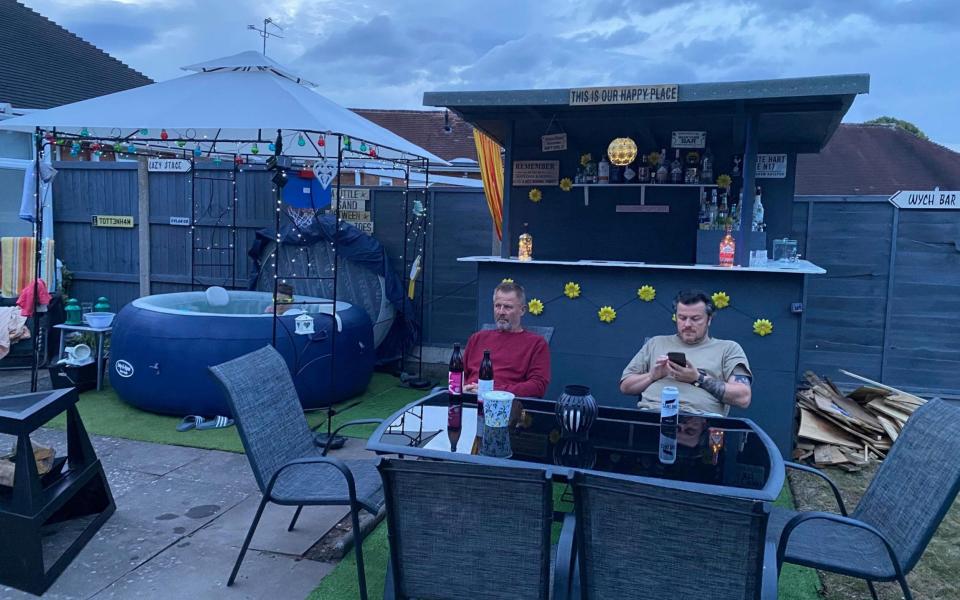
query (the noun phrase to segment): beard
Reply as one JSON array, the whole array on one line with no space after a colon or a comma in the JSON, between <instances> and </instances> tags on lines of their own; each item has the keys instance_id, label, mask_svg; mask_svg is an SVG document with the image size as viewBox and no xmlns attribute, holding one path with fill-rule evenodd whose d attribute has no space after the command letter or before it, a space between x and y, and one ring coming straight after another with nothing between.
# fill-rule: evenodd
<instances>
[{"instance_id":1,"label":"beard","mask_svg":"<svg viewBox=\"0 0 960 600\"><path fill-rule=\"evenodd\" d=\"M499 331L507 331L511 330L511 325L509 321L505 319L501 320L498 319L496 322L496 326Z\"/></svg>"}]
</instances>

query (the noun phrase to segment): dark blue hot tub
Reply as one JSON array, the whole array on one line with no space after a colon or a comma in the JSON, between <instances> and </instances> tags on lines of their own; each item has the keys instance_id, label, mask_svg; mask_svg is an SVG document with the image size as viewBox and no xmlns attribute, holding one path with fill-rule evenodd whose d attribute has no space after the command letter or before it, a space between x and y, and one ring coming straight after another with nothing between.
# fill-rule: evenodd
<instances>
[{"instance_id":1,"label":"dark blue hot tub","mask_svg":"<svg viewBox=\"0 0 960 600\"><path fill-rule=\"evenodd\" d=\"M263 311L273 303L271 294L264 292L231 291L226 306L209 306L205 292L187 292L149 296L135 300L120 311L113 324L110 380L121 399L133 406L156 413L176 415L231 415L222 391L206 367L221 363L270 344L272 340L273 315ZM337 302L336 319L332 316L332 305L302 305L314 319L314 334L296 335L294 310L277 319L277 349L288 362L303 408L320 408L363 393L372 377L375 358L372 323L364 310L344 302ZM334 342L336 346L333 372L330 363ZM297 296L296 301L319 300Z\"/></svg>"}]
</instances>

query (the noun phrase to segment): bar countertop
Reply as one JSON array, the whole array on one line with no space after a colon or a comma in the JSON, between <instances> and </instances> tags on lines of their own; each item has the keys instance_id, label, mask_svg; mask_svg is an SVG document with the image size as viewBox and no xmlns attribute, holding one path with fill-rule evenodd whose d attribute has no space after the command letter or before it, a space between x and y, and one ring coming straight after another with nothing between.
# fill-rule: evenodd
<instances>
[{"instance_id":1,"label":"bar countertop","mask_svg":"<svg viewBox=\"0 0 960 600\"><path fill-rule=\"evenodd\" d=\"M817 274L825 274L826 270L806 260L799 260L793 263L782 263L771 261L762 266L744 266L725 267L717 265L697 264L661 264L641 262L593 260L565 261L561 260L541 260L521 261L516 258L504 258L496 256L471 256L457 258L458 262L476 262L543 265L557 265L587 267L607 267L679 270L716 271L738 272L781 273L804 275Z\"/></svg>"}]
</instances>

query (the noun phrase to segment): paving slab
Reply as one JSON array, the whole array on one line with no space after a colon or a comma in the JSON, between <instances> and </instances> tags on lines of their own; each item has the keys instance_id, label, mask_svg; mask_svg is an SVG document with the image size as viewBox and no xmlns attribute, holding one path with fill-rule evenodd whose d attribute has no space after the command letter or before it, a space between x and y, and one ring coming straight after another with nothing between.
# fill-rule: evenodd
<instances>
[{"instance_id":1,"label":"paving slab","mask_svg":"<svg viewBox=\"0 0 960 600\"><path fill-rule=\"evenodd\" d=\"M205 451L193 460L179 467L168 472L165 476L206 483L210 485L224 485L253 492L260 492L257 483L245 454L240 454L229 452L211 450Z\"/></svg>"},{"instance_id":2,"label":"paving slab","mask_svg":"<svg viewBox=\"0 0 960 600\"><path fill-rule=\"evenodd\" d=\"M116 467L158 475L164 475L201 457L209 450L120 439L116 439L112 443L113 449L102 456L97 452L103 464L109 467Z\"/></svg>"},{"instance_id":3,"label":"paving slab","mask_svg":"<svg viewBox=\"0 0 960 600\"><path fill-rule=\"evenodd\" d=\"M172 598L223 599L289 599L300 600L306 597L333 568L334 564L304 560L293 560L285 556L251 550L245 558L234 586L227 588L226 583L236 557L235 552L228 552L215 540L196 535L185 539L92 597L96 600L130 599L147 600L168 600Z\"/></svg>"},{"instance_id":4,"label":"paving slab","mask_svg":"<svg viewBox=\"0 0 960 600\"><path fill-rule=\"evenodd\" d=\"M299 557L303 556L314 544L350 512L346 506L308 506L304 508L293 531L288 533L287 528L296 508L268 503L251 544L251 548ZM228 547L239 549L253 519L261 498L261 494L255 494L224 513L194 535L208 540L212 540L224 547Z\"/></svg>"}]
</instances>

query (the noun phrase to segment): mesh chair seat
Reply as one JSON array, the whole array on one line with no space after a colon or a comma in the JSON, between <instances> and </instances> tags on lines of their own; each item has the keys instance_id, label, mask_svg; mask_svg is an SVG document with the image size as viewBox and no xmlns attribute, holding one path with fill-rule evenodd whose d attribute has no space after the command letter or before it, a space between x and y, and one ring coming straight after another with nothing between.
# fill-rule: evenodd
<instances>
[{"instance_id":1,"label":"mesh chair seat","mask_svg":"<svg viewBox=\"0 0 960 600\"><path fill-rule=\"evenodd\" d=\"M888 581L896 579L895 569L883 543L878 537L863 529L825 520L815 519L806 522L797 528L789 538L785 558L787 562L819 569L825 564L833 565L830 570L845 575L879 581ZM781 531L787 522L802 512L774 508L768 523L768 535L779 540Z\"/></svg>"},{"instance_id":2,"label":"mesh chair seat","mask_svg":"<svg viewBox=\"0 0 960 600\"><path fill-rule=\"evenodd\" d=\"M349 499L348 488L342 473L330 464L298 464L285 469L279 475L271 493L271 498L275 503L297 505L306 503L317 504L345 504ZM380 475L372 460L348 460L344 462L349 468L354 478L357 500L367 510L373 514L377 513L384 503L384 497ZM315 455L320 456L319 449Z\"/></svg>"}]
</instances>

